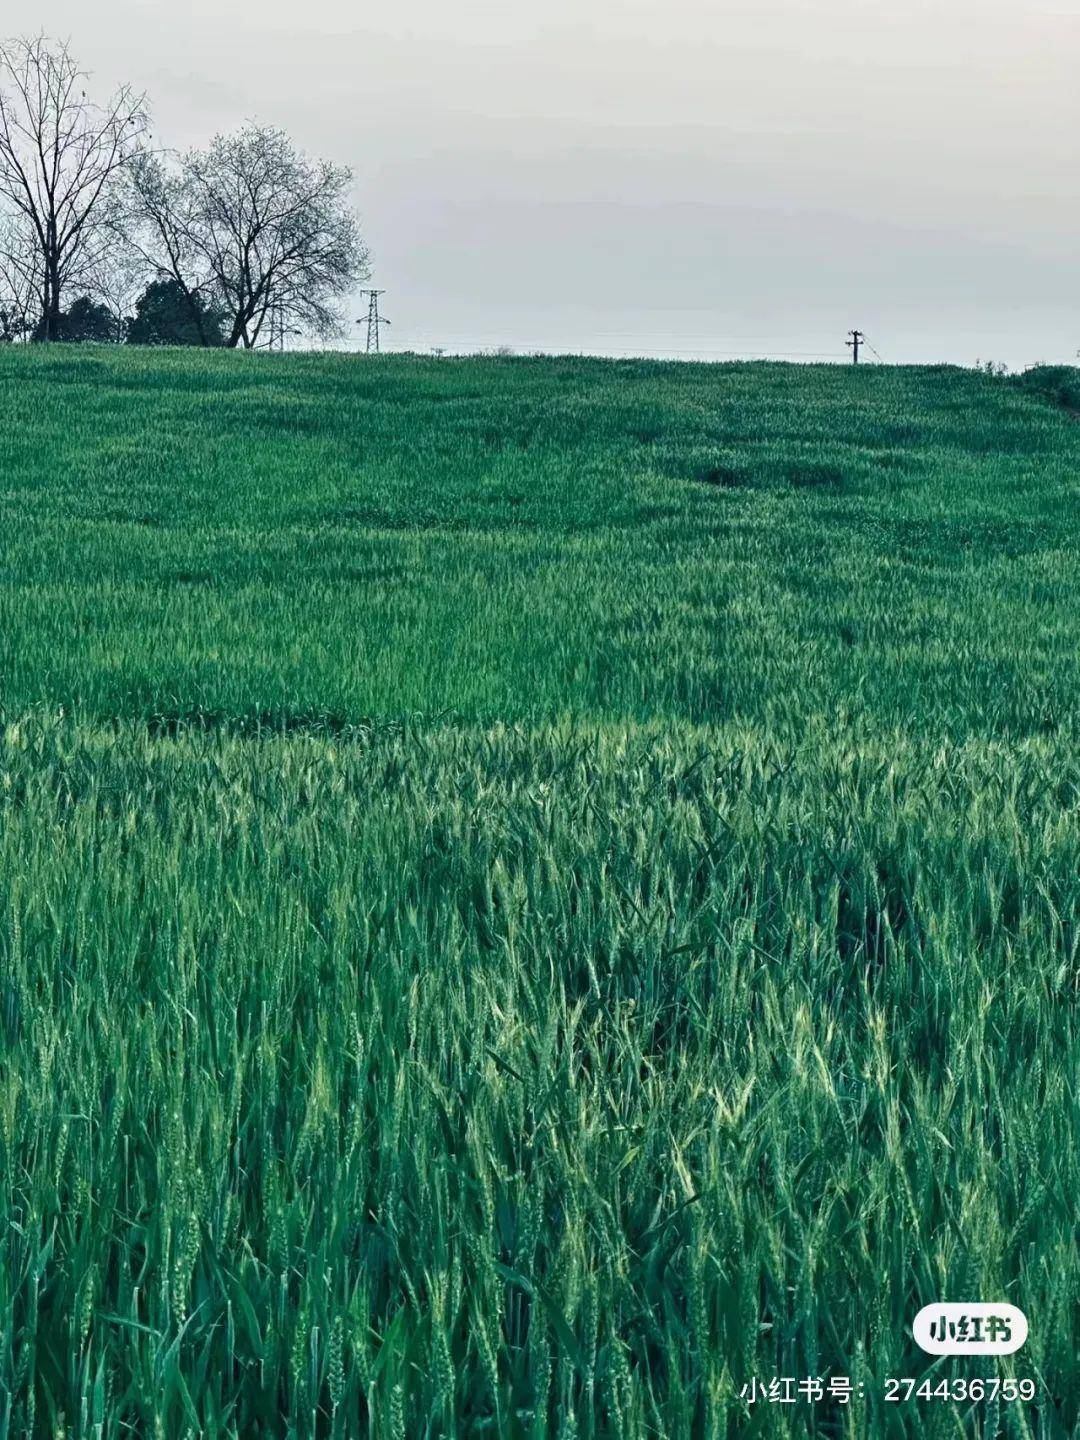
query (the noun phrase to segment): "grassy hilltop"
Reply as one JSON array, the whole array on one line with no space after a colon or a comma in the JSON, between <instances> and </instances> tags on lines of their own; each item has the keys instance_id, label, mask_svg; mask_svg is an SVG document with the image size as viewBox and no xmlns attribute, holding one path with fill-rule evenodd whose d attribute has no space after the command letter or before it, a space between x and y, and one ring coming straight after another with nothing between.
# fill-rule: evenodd
<instances>
[{"instance_id":1,"label":"grassy hilltop","mask_svg":"<svg viewBox=\"0 0 1080 1440\"><path fill-rule=\"evenodd\" d=\"M0 1436L127 1437L765 1437L1069 1436L1078 1426L1080 955L1080 436L1068 376L1016 385L957 370L539 360L425 360L0 346ZM1010 1361L931 1362L907 1338L918 1307L936 1300L1012 1300L1028 1313L1032 1338ZM1029 1376L1036 1402L888 1404L886 1377ZM857 1387L850 1404L746 1405L739 1390L751 1377L840 1375Z\"/></svg>"}]
</instances>

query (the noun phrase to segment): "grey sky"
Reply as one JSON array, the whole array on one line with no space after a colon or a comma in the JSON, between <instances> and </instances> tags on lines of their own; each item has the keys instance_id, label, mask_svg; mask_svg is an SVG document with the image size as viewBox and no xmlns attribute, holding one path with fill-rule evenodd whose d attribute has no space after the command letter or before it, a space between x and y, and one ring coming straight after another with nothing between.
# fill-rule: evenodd
<instances>
[{"instance_id":1,"label":"grey sky","mask_svg":"<svg viewBox=\"0 0 1080 1440\"><path fill-rule=\"evenodd\" d=\"M209 0L167 7L158 0L53 0L47 29L68 39L102 91L126 78L150 91L157 140L182 148L251 117L283 124L307 150L351 165L395 348L496 346L709 356L736 353L843 355L843 332L858 323L887 360L1072 359L1080 345L1080 0L590 0L492 4L402 0L398 4ZM43 11L30 0L5 0L3 30L39 30Z\"/></svg>"}]
</instances>

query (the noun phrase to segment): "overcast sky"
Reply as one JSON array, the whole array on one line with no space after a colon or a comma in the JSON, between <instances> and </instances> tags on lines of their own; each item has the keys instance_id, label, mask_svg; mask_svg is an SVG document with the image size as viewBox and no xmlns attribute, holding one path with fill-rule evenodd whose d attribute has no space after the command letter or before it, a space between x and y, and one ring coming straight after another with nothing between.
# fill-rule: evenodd
<instances>
[{"instance_id":1,"label":"overcast sky","mask_svg":"<svg viewBox=\"0 0 1080 1440\"><path fill-rule=\"evenodd\" d=\"M150 92L157 141L183 148L250 118L284 125L307 150L350 165L395 348L517 348L683 355L842 355L845 330L858 324L886 361L1068 360L1080 349L1080 0L502 0L417 0L193 1L125 0L3 0L7 33L49 31L69 40L100 92L128 79Z\"/></svg>"}]
</instances>

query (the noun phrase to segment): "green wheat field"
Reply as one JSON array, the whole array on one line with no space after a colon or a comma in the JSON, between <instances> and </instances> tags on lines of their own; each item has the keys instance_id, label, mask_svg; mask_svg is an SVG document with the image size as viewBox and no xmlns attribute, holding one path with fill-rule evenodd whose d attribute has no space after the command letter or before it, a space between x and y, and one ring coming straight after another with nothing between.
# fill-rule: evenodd
<instances>
[{"instance_id":1,"label":"green wheat field","mask_svg":"<svg viewBox=\"0 0 1080 1440\"><path fill-rule=\"evenodd\" d=\"M1080 565L1080 376L1050 371L1018 383L960 369L210 354L0 346L0 1440L180 1440L723 1437L1066 1437L1080 1432L1080 1240ZM1009 1359L934 1360L913 1346L911 1319L933 1300L1009 1300L1028 1314L1030 1340ZM1035 1401L887 1401L887 1379L1030 1377ZM848 1377L851 1402L750 1403L743 1387L778 1377Z\"/></svg>"}]
</instances>

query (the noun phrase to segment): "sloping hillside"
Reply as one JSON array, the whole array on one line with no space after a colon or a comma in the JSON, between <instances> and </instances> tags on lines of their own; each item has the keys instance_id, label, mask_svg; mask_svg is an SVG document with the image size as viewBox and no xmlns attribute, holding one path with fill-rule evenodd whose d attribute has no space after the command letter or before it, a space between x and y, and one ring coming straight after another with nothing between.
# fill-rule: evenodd
<instances>
[{"instance_id":1,"label":"sloping hillside","mask_svg":"<svg viewBox=\"0 0 1080 1440\"><path fill-rule=\"evenodd\" d=\"M100 716L190 714L342 722L448 712L470 719L607 718L761 721L795 735L809 717L856 709L877 723L1017 736L1067 723L1077 689L1080 622L1074 548L1080 432L1051 404L998 381L956 370L538 361L257 357L71 348L52 352L0 350L3 441L2 702L11 712L42 701Z\"/></svg>"}]
</instances>

